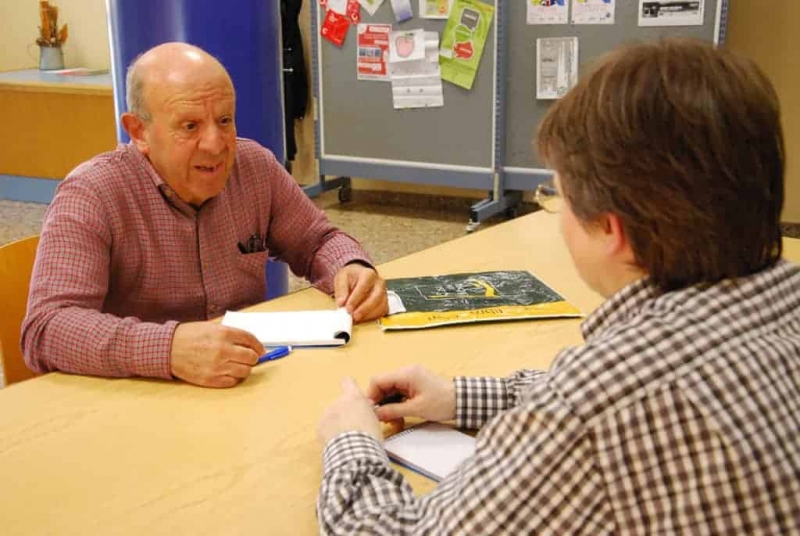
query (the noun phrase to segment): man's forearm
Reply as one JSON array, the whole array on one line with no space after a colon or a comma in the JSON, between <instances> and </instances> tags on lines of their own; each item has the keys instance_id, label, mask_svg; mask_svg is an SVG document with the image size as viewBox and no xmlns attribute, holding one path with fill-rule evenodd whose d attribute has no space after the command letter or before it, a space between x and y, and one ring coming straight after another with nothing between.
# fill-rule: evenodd
<instances>
[{"instance_id":1,"label":"man's forearm","mask_svg":"<svg viewBox=\"0 0 800 536\"><path fill-rule=\"evenodd\" d=\"M23 327L22 340L25 357L29 367L40 372L59 370L65 372L110 377L144 376L170 379L170 353L172 338L177 322L159 324L142 322L134 318L119 318L112 315L77 307L68 307L54 311L32 312Z\"/></svg>"}]
</instances>

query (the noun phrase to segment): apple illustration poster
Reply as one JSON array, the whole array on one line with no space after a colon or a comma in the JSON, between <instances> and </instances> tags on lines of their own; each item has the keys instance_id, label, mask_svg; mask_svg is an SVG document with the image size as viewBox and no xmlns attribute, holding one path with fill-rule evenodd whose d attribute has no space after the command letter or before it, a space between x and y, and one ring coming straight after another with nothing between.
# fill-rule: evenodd
<instances>
[{"instance_id":1,"label":"apple illustration poster","mask_svg":"<svg viewBox=\"0 0 800 536\"><path fill-rule=\"evenodd\" d=\"M469 90L472 88L492 22L494 7L477 0L455 0L449 17L443 32L440 50L440 59L442 79Z\"/></svg>"}]
</instances>

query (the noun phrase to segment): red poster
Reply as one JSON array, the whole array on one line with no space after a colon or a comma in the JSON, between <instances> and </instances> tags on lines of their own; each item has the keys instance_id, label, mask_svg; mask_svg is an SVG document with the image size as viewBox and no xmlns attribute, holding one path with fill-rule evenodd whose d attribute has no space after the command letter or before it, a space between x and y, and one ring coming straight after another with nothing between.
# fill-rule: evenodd
<instances>
[{"instance_id":1,"label":"red poster","mask_svg":"<svg viewBox=\"0 0 800 536\"><path fill-rule=\"evenodd\" d=\"M358 24L357 69L358 80L389 80L387 65L389 50L389 35L392 29L392 24Z\"/></svg>"}]
</instances>

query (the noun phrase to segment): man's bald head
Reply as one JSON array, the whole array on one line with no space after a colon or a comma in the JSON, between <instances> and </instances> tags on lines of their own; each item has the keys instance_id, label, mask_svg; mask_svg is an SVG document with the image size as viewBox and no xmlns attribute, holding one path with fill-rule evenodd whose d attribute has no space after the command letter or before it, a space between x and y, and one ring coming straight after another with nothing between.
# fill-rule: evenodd
<instances>
[{"instance_id":1,"label":"man's bald head","mask_svg":"<svg viewBox=\"0 0 800 536\"><path fill-rule=\"evenodd\" d=\"M151 120L150 107L148 101L148 88L155 84L184 84L200 78L207 78L211 76L224 76L233 87L226 69L218 60L199 47L181 42L171 42L156 46L139 55L129 65L126 76L126 102L128 111L147 121Z\"/></svg>"}]
</instances>

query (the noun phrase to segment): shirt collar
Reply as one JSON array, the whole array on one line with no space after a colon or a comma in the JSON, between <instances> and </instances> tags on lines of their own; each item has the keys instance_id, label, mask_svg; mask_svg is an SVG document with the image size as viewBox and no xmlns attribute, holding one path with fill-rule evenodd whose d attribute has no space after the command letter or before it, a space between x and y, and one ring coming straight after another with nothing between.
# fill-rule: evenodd
<instances>
[{"instance_id":1,"label":"shirt collar","mask_svg":"<svg viewBox=\"0 0 800 536\"><path fill-rule=\"evenodd\" d=\"M659 295L659 290L649 278L645 277L627 285L613 295L607 300L582 323L581 328L583 336L586 341L611 326L625 321L638 315L646 303Z\"/></svg>"},{"instance_id":2,"label":"shirt collar","mask_svg":"<svg viewBox=\"0 0 800 536\"><path fill-rule=\"evenodd\" d=\"M196 208L180 199L176 192L166 183L156 171L147 157L136 148L133 142L129 142L126 147L127 151L131 153L145 171L148 177L153 184L159 191L166 202L183 214L189 217L194 217L198 214Z\"/></svg>"}]
</instances>

